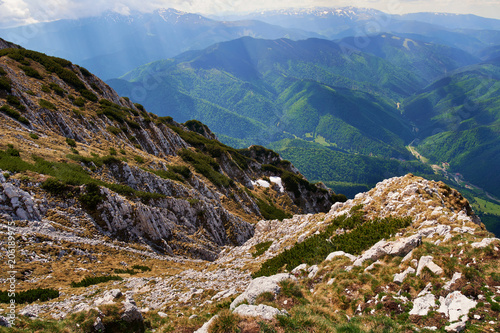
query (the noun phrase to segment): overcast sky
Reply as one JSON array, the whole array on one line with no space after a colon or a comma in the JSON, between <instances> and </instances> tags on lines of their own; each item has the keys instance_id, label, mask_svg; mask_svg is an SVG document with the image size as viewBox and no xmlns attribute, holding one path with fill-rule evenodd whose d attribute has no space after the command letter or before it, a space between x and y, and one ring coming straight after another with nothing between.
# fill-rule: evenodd
<instances>
[{"instance_id":1,"label":"overcast sky","mask_svg":"<svg viewBox=\"0 0 500 333\"><path fill-rule=\"evenodd\" d=\"M262 10L295 7L312 7L316 6L337 7L350 5L359 7L374 8L393 14L399 14L413 12L433 11L459 13L470 13L482 16L500 19L500 0L328 0L220 0L0 0L0 26L3 27L68 18L76 18L88 16L94 16L108 10L112 10L126 15L132 10L148 12L158 8L175 8L179 10L223 17L229 14Z\"/></svg>"}]
</instances>

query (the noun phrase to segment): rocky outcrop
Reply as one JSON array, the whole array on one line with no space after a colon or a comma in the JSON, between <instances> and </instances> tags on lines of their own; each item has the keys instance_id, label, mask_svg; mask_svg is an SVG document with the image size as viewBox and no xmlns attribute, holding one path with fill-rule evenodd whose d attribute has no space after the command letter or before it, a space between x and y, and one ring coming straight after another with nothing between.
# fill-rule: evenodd
<instances>
[{"instance_id":1,"label":"rocky outcrop","mask_svg":"<svg viewBox=\"0 0 500 333\"><path fill-rule=\"evenodd\" d=\"M295 276L287 273L282 273L267 277L260 277L253 280L248 286L244 292L240 295L231 303L230 308L232 310L236 308L240 303L247 301L250 305L254 303L255 299L261 294L266 292L270 292L276 295L280 292L281 288L279 284L281 281L289 279L296 280Z\"/></svg>"},{"instance_id":2,"label":"rocky outcrop","mask_svg":"<svg viewBox=\"0 0 500 333\"><path fill-rule=\"evenodd\" d=\"M386 255L397 256L404 256L422 243L422 237L418 234L406 238L402 238L396 241L389 242L382 240L377 243L368 250L364 252L361 256L354 261L353 266L361 266L364 261L368 260L372 260L374 261Z\"/></svg>"},{"instance_id":3,"label":"rocky outcrop","mask_svg":"<svg viewBox=\"0 0 500 333\"><path fill-rule=\"evenodd\" d=\"M252 305L242 304L233 310L233 313L243 316L256 317L266 320L271 320L278 315L287 315L288 313L284 310L279 310L273 307L262 304L256 305Z\"/></svg>"}]
</instances>

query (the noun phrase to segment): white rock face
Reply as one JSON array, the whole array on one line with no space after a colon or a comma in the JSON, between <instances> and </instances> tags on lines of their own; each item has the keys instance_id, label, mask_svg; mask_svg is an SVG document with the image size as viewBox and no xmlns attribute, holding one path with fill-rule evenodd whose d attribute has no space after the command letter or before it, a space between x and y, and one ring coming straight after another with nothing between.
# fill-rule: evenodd
<instances>
[{"instance_id":1,"label":"white rock face","mask_svg":"<svg viewBox=\"0 0 500 333\"><path fill-rule=\"evenodd\" d=\"M248 286L244 292L240 295L231 303L230 308L232 311L238 305L246 300L252 305L257 297L257 296L265 292L270 292L274 294L278 294L281 289L278 284L282 281L288 279L296 280L295 276L291 274L285 273L281 273L268 277L260 277L253 280Z\"/></svg>"},{"instance_id":2,"label":"white rock face","mask_svg":"<svg viewBox=\"0 0 500 333\"><path fill-rule=\"evenodd\" d=\"M445 314L449 318L450 322L458 321L463 316L467 316L470 309L474 308L477 304L477 302L466 297L459 291L455 291L455 292L448 294L446 298L440 296L440 300L441 306L437 311Z\"/></svg>"},{"instance_id":3,"label":"white rock face","mask_svg":"<svg viewBox=\"0 0 500 333\"><path fill-rule=\"evenodd\" d=\"M433 273L439 275L443 273L443 272L442 268L437 265L433 262L433 257L431 256L422 256L419 261L416 275L419 276L424 268L426 267Z\"/></svg>"},{"instance_id":4,"label":"white rock face","mask_svg":"<svg viewBox=\"0 0 500 333\"><path fill-rule=\"evenodd\" d=\"M353 266L361 266L363 262L369 259L375 261L382 257L386 255L400 256L404 256L412 250L421 244L422 235L417 234L412 236L393 241L388 242L384 240L380 241L364 252L359 258L354 261Z\"/></svg>"},{"instance_id":5,"label":"white rock face","mask_svg":"<svg viewBox=\"0 0 500 333\"><path fill-rule=\"evenodd\" d=\"M413 307L409 314L412 315L426 316L430 309L436 306L435 301L435 297L432 293L428 293L423 296L414 299L413 303Z\"/></svg>"},{"instance_id":6,"label":"white rock face","mask_svg":"<svg viewBox=\"0 0 500 333\"><path fill-rule=\"evenodd\" d=\"M280 310L273 307L261 304L259 305L254 305L241 304L237 308L233 310L233 313L238 314L243 316L258 317L267 320L271 320L278 315L287 315L288 313L284 310L280 311Z\"/></svg>"},{"instance_id":7,"label":"white rock face","mask_svg":"<svg viewBox=\"0 0 500 333\"><path fill-rule=\"evenodd\" d=\"M357 257L348 253L347 253L343 251L336 251L331 253L330 253L325 260L325 261L329 261L336 257L340 256L344 256L348 258L352 261L356 260Z\"/></svg>"},{"instance_id":8,"label":"white rock face","mask_svg":"<svg viewBox=\"0 0 500 333\"><path fill-rule=\"evenodd\" d=\"M395 273L393 282L400 284L403 283L404 280L408 274L410 274L415 273L415 269L411 267L408 267L406 270L401 273L396 274Z\"/></svg>"}]
</instances>

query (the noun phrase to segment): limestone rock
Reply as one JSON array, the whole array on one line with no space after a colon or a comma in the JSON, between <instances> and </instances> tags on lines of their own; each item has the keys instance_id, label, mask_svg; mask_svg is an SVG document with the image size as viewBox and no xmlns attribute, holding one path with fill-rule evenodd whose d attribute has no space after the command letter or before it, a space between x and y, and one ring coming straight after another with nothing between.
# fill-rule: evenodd
<instances>
[{"instance_id":1,"label":"limestone rock","mask_svg":"<svg viewBox=\"0 0 500 333\"><path fill-rule=\"evenodd\" d=\"M470 309L474 308L477 304L477 302L466 297L460 291L456 291L449 294L445 297L447 298L441 297L440 298L441 307L437 311L445 314L449 318L450 322L458 321L463 316L467 316Z\"/></svg>"},{"instance_id":2,"label":"limestone rock","mask_svg":"<svg viewBox=\"0 0 500 333\"><path fill-rule=\"evenodd\" d=\"M5 317L1 316L0 317L0 326L10 328L12 326L10 322Z\"/></svg>"},{"instance_id":3,"label":"limestone rock","mask_svg":"<svg viewBox=\"0 0 500 333\"><path fill-rule=\"evenodd\" d=\"M369 259L375 261L382 257L386 255L400 256L404 256L412 250L421 244L422 236L418 234L412 236L393 241L388 242L384 240L380 241L364 252L353 264L355 266L361 266L363 262Z\"/></svg>"},{"instance_id":4,"label":"limestone rock","mask_svg":"<svg viewBox=\"0 0 500 333\"><path fill-rule=\"evenodd\" d=\"M462 275L460 272L455 272L451 280L446 283L443 287L444 290L449 290L452 285L459 279L463 276Z\"/></svg>"},{"instance_id":5,"label":"limestone rock","mask_svg":"<svg viewBox=\"0 0 500 333\"><path fill-rule=\"evenodd\" d=\"M466 326L467 325L463 322L459 322L451 324L450 325L445 327L445 331L448 332L460 332L464 330L465 330Z\"/></svg>"},{"instance_id":6,"label":"limestone rock","mask_svg":"<svg viewBox=\"0 0 500 333\"><path fill-rule=\"evenodd\" d=\"M294 268L291 272L291 274L297 275L301 273L301 271L305 271L307 267L307 264L303 263L304 264L301 264Z\"/></svg>"},{"instance_id":7,"label":"limestone rock","mask_svg":"<svg viewBox=\"0 0 500 333\"><path fill-rule=\"evenodd\" d=\"M125 300L127 301L122 302L123 306L123 312L120 318L127 322L137 322L137 321L141 322L143 321L143 317L140 311L134 302L130 300Z\"/></svg>"},{"instance_id":8,"label":"limestone rock","mask_svg":"<svg viewBox=\"0 0 500 333\"><path fill-rule=\"evenodd\" d=\"M416 275L419 276L424 268L426 267L433 273L439 275L443 273L443 269L437 265L433 262L433 257L431 256L422 256L419 261Z\"/></svg>"},{"instance_id":9,"label":"limestone rock","mask_svg":"<svg viewBox=\"0 0 500 333\"><path fill-rule=\"evenodd\" d=\"M315 277L319 270L318 266L316 265L311 266L308 270L309 274L308 273L308 278L312 279L313 278Z\"/></svg>"},{"instance_id":10,"label":"limestone rock","mask_svg":"<svg viewBox=\"0 0 500 333\"><path fill-rule=\"evenodd\" d=\"M244 316L257 317L267 320L271 320L278 315L286 315L288 314L285 310L281 311L273 307L262 304L256 305L252 305L242 304L233 310L233 314L234 313Z\"/></svg>"},{"instance_id":11,"label":"limestone rock","mask_svg":"<svg viewBox=\"0 0 500 333\"><path fill-rule=\"evenodd\" d=\"M403 283L404 280L408 274L410 274L415 273L415 269L411 267L408 267L406 270L401 273L396 274L395 273L393 282L396 283L400 284Z\"/></svg>"},{"instance_id":12,"label":"limestone rock","mask_svg":"<svg viewBox=\"0 0 500 333\"><path fill-rule=\"evenodd\" d=\"M330 253L325 260L325 261L329 261L338 256L344 256L348 258L352 261L356 260L357 257L348 253L347 253L343 251L337 251Z\"/></svg>"},{"instance_id":13,"label":"limestone rock","mask_svg":"<svg viewBox=\"0 0 500 333\"><path fill-rule=\"evenodd\" d=\"M435 297L432 293L428 293L424 295L413 300L413 307L409 314L412 315L426 316L430 309L436 306L435 301Z\"/></svg>"},{"instance_id":14,"label":"limestone rock","mask_svg":"<svg viewBox=\"0 0 500 333\"><path fill-rule=\"evenodd\" d=\"M496 238L485 238L478 242L473 243L470 245L474 248L482 248L486 247L493 242L496 241L500 240L500 239Z\"/></svg>"},{"instance_id":15,"label":"limestone rock","mask_svg":"<svg viewBox=\"0 0 500 333\"><path fill-rule=\"evenodd\" d=\"M249 304L253 304L257 296L265 292L270 292L274 294L278 294L281 289L278 284L282 281L288 279L296 280L295 276L291 274L285 273L281 273L268 277L260 277L253 280L248 286L244 292L240 295L231 303L230 308L232 310L238 305L244 301L247 300Z\"/></svg>"}]
</instances>

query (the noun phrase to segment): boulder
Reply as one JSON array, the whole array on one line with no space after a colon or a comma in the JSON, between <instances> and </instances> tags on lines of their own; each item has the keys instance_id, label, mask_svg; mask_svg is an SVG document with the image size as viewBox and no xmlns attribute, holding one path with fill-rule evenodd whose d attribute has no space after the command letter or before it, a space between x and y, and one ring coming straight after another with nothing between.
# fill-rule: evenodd
<instances>
[{"instance_id":1,"label":"boulder","mask_svg":"<svg viewBox=\"0 0 500 333\"><path fill-rule=\"evenodd\" d=\"M291 272L291 273L295 275L299 275L301 272L301 271L305 271L307 267L307 264L303 263L304 264L301 264L294 268Z\"/></svg>"},{"instance_id":2,"label":"boulder","mask_svg":"<svg viewBox=\"0 0 500 333\"><path fill-rule=\"evenodd\" d=\"M433 257L431 256L422 256L419 261L416 275L419 276L424 268L426 267L433 273L439 275L443 273L443 269L437 265L433 262Z\"/></svg>"},{"instance_id":3,"label":"boulder","mask_svg":"<svg viewBox=\"0 0 500 333\"><path fill-rule=\"evenodd\" d=\"M445 331L448 332L460 332L466 329L466 324L462 322L458 322L456 323L450 324L450 325L445 327Z\"/></svg>"},{"instance_id":4,"label":"boulder","mask_svg":"<svg viewBox=\"0 0 500 333\"><path fill-rule=\"evenodd\" d=\"M446 283L443 287L444 290L449 290L452 285L459 279L462 277L462 274L458 272L455 272L451 280Z\"/></svg>"},{"instance_id":5,"label":"boulder","mask_svg":"<svg viewBox=\"0 0 500 333\"><path fill-rule=\"evenodd\" d=\"M141 322L143 321L143 317L140 311L133 300L132 301L128 299L126 301L122 302L123 306L123 312L120 318L125 321L130 323L133 322L137 322L137 321Z\"/></svg>"},{"instance_id":6,"label":"boulder","mask_svg":"<svg viewBox=\"0 0 500 333\"><path fill-rule=\"evenodd\" d=\"M308 273L308 278L312 279L313 278L315 277L319 270L319 267L316 265L311 266L308 270L309 274Z\"/></svg>"},{"instance_id":7,"label":"boulder","mask_svg":"<svg viewBox=\"0 0 500 333\"><path fill-rule=\"evenodd\" d=\"M428 293L424 295L413 300L413 307L409 314L411 315L426 316L430 309L436 306L435 301L435 297L432 293Z\"/></svg>"},{"instance_id":8,"label":"boulder","mask_svg":"<svg viewBox=\"0 0 500 333\"><path fill-rule=\"evenodd\" d=\"M10 328L12 326L10 322L5 317L1 316L0 317L0 326Z\"/></svg>"},{"instance_id":9,"label":"boulder","mask_svg":"<svg viewBox=\"0 0 500 333\"><path fill-rule=\"evenodd\" d=\"M449 294L445 297L447 298L441 297L440 298L441 307L436 311L443 313L448 317L450 322L458 321L463 316L467 316L470 309L474 308L477 304L477 302L466 297L460 291L456 291Z\"/></svg>"},{"instance_id":10,"label":"boulder","mask_svg":"<svg viewBox=\"0 0 500 333\"><path fill-rule=\"evenodd\" d=\"M344 256L348 258L352 261L356 260L357 257L348 253L347 253L343 251L336 251L331 253L330 253L325 260L325 261L329 261L336 257L340 256Z\"/></svg>"},{"instance_id":11,"label":"boulder","mask_svg":"<svg viewBox=\"0 0 500 333\"><path fill-rule=\"evenodd\" d=\"M394 279L393 282L396 283L401 284L404 280L408 274L410 274L415 273L415 269L411 267L408 267L406 270L401 273L397 274L394 275Z\"/></svg>"},{"instance_id":12,"label":"boulder","mask_svg":"<svg viewBox=\"0 0 500 333\"><path fill-rule=\"evenodd\" d=\"M361 266L363 262L369 259L375 261L382 257L386 255L400 256L404 256L408 254L412 250L420 245L422 241L422 237L420 234L416 234L409 237L399 239L399 240L389 242L382 240L377 243L369 249L364 252L353 264L355 266Z\"/></svg>"},{"instance_id":13,"label":"boulder","mask_svg":"<svg viewBox=\"0 0 500 333\"><path fill-rule=\"evenodd\" d=\"M278 315L288 315L288 313L284 310L281 311L273 307L262 304L257 305L253 305L241 304L237 308L233 310L233 313L244 316L257 317L261 318L265 320L271 320Z\"/></svg>"},{"instance_id":14,"label":"boulder","mask_svg":"<svg viewBox=\"0 0 500 333\"><path fill-rule=\"evenodd\" d=\"M482 248L486 247L493 242L500 239L496 238L485 238L478 242L473 243L470 245L474 248Z\"/></svg>"},{"instance_id":15,"label":"boulder","mask_svg":"<svg viewBox=\"0 0 500 333\"><path fill-rule=\"evenodd\" d=\"M232 311L238 305L246 300L249 304L253 304L257 296L265 292L270 292L274 294L278 294L281 289L278 284L282 281L288 279L296 280L295 276L291 274L285 273L281 273L268 277L260 277L253 280L248 286L244 292L240 295L231 303L230 308Z\"/></svg>"}]
</instances>

